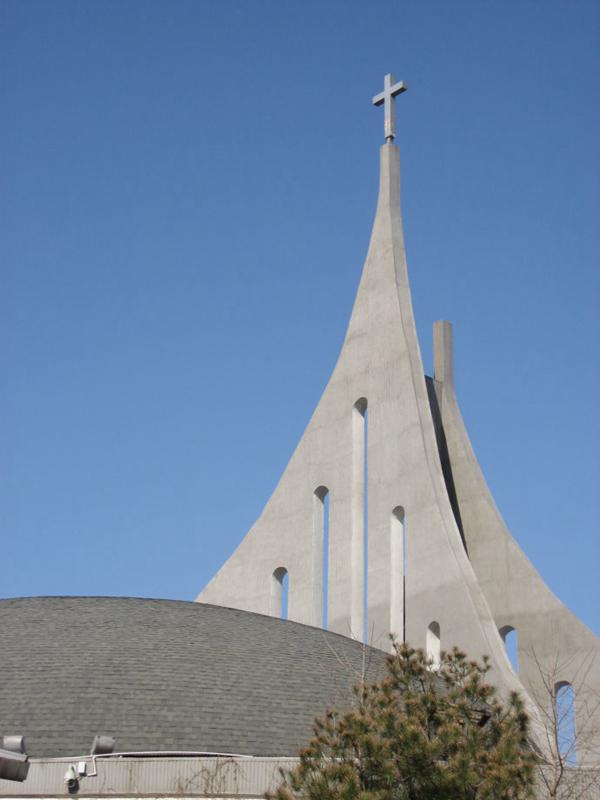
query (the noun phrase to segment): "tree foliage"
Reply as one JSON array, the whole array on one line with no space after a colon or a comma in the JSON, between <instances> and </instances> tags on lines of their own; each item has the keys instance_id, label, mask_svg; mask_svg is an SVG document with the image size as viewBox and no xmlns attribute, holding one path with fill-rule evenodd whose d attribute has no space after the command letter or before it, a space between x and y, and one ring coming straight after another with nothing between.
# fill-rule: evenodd
<instances>
[{"instance_id":1,"label":"tree foliage","mask_svg":"<svg viewBox=\"0 0 600 800\"><path fill-rule=\"evenodd\" d=\"M528 744L529 722L518 695L514 694L504 704L499 700L493 687L485 681L489 666L486 658L482 664L470 660L457 649L442 654L440 665L433 668L422 651L395 644L393 654L388 658L385 677L378 684L357 686L355 709L344 713L329 711L324 718L315 722L313 737L294 770L282 772L282 784L267 796L268 800L395 800L518 800L531 797L534 778L534 757Z\"/></svg>"}]
</instances>

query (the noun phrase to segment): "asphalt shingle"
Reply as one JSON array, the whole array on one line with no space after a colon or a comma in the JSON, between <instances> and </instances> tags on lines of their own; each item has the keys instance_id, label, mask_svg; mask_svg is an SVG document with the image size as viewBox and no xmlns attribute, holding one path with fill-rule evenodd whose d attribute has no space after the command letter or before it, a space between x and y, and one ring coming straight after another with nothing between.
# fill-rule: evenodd
<instances>
[{"instance_id":1,"label":"asphalt shingle","mask_svg":"<svg viewBox=\"0 0 600 800\"><path fill-rule=\"evenodd\" d=\"M96 734L114 735L118 751L161 750L187 750L281 756L294 755L310 736L312 720L327 708L347 708L353 703L352 686L359 681L365 663L369 681L381 675L385 655L339 635L308 626L234 609L182 601L96 597L46 597L0 600L0 734L26 734L29 755L49 757L87 753Z\"/></svg>"}]
</instances>

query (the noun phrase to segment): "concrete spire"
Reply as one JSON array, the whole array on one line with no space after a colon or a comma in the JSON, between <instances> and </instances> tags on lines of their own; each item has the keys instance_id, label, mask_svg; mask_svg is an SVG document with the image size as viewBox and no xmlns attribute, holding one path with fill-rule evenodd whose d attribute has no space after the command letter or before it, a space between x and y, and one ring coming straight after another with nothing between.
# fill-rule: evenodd
<instances>
[{"instance_id":1,"label":"concrete spire","mask_svg":"<svg viewBox=\"0 0 600 800\"><path fill-rule=\"evenodd\" d=\"M342 349L329 381L307 427L269 501L242 543L198 597L199 601L280 616L283 576L289 577L288 616L295 621L321 626L326 603L328 629L381 646L389 647L389 632L417 647L445 649L457 645L476 658L486 653L491 659L492 677L503 691L525 691L508 659L499 630L520 626L520 643L543 652L547 659L555 642L544 615L549 614L563 648L578 651L600 652L599 641L561 605L543 584L504 526L477 465L456 403L450 322L435 325L435 379L424 376L409 287L400 204L400 157L393 138L393 118L387 142L380 149L379 196L367 255ZM328 528L328 574L324 573L324 535ZM324 522L326 499L329 507L328 526ZM388 97L397 88L389 78ZM533 688L532 669L526 674Z\"/></svg>"},{"instance_id":2,"label":"concrete spire","mask_svg":"<svg viewBox=\"0 0 600 800\"><path fill-rule=\"evenodd\" d=\"M329 629L361 639L366 626L369 640L385 648L393 623L397 635L424 647L429 624L439 623L443 644L456 643L473 653L496 653L499 667L511 675L502 644L465 552L444 482L412 308L400 210L400 160L397 146L389 142L381 146L379 195L369 248L343 347L327 387L269 502L237 550L200 595L198 600L278 615L278 577L282 568L289 574L289 618L320 626L324 595L327 599ZM323 576L323 529L318 504L325 488L329 497L329 574ZM406 550L404 544L401 521L406 531ZM405 631L397 626L406 617ZM365 530L365 502L369 508Z\"/></svg>"}]
</instances>

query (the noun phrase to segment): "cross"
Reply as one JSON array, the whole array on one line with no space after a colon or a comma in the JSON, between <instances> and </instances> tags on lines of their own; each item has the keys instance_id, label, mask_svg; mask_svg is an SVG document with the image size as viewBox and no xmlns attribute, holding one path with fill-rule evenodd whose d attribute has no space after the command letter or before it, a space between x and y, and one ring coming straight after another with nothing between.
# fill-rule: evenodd
<instances>
[{"instance_id":1,"label":"cross","mask_svg":"<svg viewBox=\"0 0 600 800\"><path fill-rule=\"evenodd\" d=\"M385 137L387 142L392 142L395 136L395 97L407 90L407 86L401 81L395 83L394 75L390 73L385 75L384 80L384 91L372 98L372 103L377 106L384 104L385 113L384 122Z\"/></svg>"}]
</instances>

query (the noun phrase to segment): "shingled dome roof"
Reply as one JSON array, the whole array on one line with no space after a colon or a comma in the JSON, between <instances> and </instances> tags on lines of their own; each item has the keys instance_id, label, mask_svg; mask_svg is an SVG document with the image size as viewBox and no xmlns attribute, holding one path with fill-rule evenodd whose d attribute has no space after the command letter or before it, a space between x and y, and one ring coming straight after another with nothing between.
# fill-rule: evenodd
<instances>
[{"instance_id":1,"label":"shingled dome roof","mask_svg":"<svg viewBox=\"0 0 600 800\"><path fill-rule=\"evenodd\" d=\"M192 602L106 597L46 597L0 600L0 649L3 675L0 684L1 734L26 734L29 755L41 757L76 755L88 752L95 734L114 735L118 751L173 750L222 752L259 755L294 755L310 735L312 719L329 707L348 707L352 701L351 687L360 677L363 660L363 646L345 637L308 626L243 611ZM384 653L368 649L369 677L374 679L382 670Z\"/></svg>"}]
</instances>

